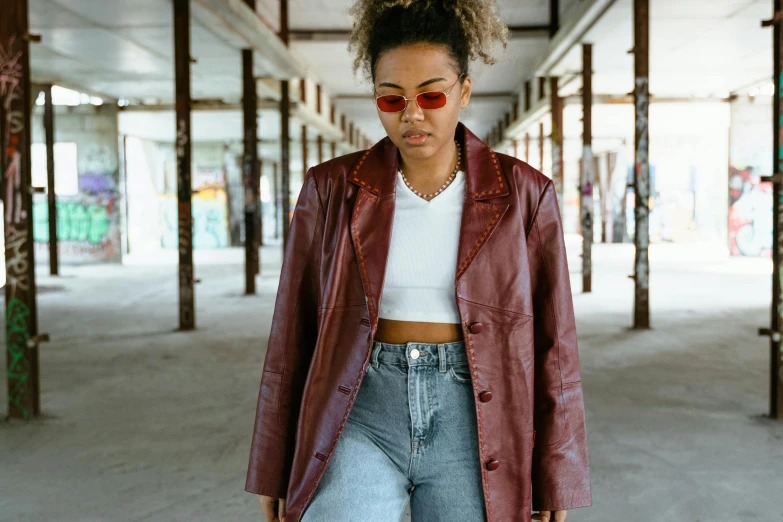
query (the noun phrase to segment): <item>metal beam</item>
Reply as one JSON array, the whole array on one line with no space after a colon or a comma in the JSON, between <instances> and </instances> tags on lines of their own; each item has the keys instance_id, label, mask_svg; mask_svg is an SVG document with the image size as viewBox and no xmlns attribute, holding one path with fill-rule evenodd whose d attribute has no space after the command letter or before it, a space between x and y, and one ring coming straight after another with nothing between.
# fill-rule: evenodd
<instances>
[{"instance_id":1,"label":"metal beam","mask_svg":"<svg viewBox=\"0 0 783 522\"><path fill-rule=\"evenodd\" d=\"M593 215L594 207L593 201L594 169L592 146L592 44L585 43L582 50L583 70L582 104L583 108L583 147L580 192L580 213L583 242L582 255L582 273L583 293L590 293L592 289L592 250L594 223Z\"/></svg>"},{"instance_id":2,"label":"metal beam","mask_svg":"<svg viewBox=\"0 0 783 522\"><path fill-rule=\"evenodd\" d=\"M762 27L773 26L773 81L775 88L773 103L773 168L779 173L764 179L773 182L773 250L772 303L771 308L770 327L759 329L759 334L769 336L770 340L770 381L769 416L774 419L783 420L783 357L781 333L783 329L783 287L780 280L783 261L783 175L783 155L781 137L783 130L783 91L781 84L783 80L783 13L781 0L773 0L774 19L762 22Z\"/></svg>"},{"instance_id":3,"label":"metal beam","mask_svg":"<svg viewBox=\"0 0 783 522\"><path fill-rule=\"evenodd\" d=\"M256 196L259 182L258 178L257 113L257 98L253 68L253 51L245 48L242 52L243 74L243 171L244 212L245 242L245 295L252 295L256 294L256 284L255 277L260 267L259 250L257 242L257 232L256 227L259 202ZM254 4L253 0L248 1Z\"/></svg>"},{"instance_id":4,"label":"metal beam","mask_svg":"<svg viewBox=\"0 0 783 522\"><path fill-rule=\"evenodd\" d=\"M290 86L288 80L281 80L280 116L281 126L281 173L282 221L283 253L289 240L290 223L290 109ZM280 0L280 38L287 47L289 43L288 8L288 0Z\"/></svg>"},{"instance_id":5,"label":"metal beam","mask_svg":"<svg viewBox=\"0 0 783 522\"><path fill-rule=\"evenodd\" d=\"M552 146L552 178L556 191L561 214L563 211L563 165L564 161L563 150L563 102L559 96L558 81L558 77L550 77L550 102L552 122L551 142Z\"/></svg>"},{"instance_id":6,"label":"metal beam","mask_svg":"<svg viewBox=\"0 0 783 522\"><path fill-rule=\"evenodd\" d=\"M649 259L648 255L649 243L649 153L648 130L649 104L649 0L634 0L633 10L634 14L634 52L635 86L634 94L635 104L635 168L634 177L635 209L635 269L633 277L635 284L634 313L633 329L648 329L650 325L649 294Z\"/></svg>"},{"instance_id":7,"label":"metal beam","mask_svg":"<svg viewBox=\"0 0 783 522\"><path fill-rule=\"evenodd\" d=\"M9 418L29 420L40 415L40 385L37 313L33 230L31 171L31 113L29 31L27 0L10 0L3 3L3 13L0 17L0 69L2 76L0 83L0 167L2 171L2 193L4 200L5 267L6 349Z\"/></svg>"},{"instance_id":8,"label":"metal beam","mask_svg":"<svg viewBox=\"0 0 783 522\"><path fill-rule=\"evenodd\" d=\"M47 161L47 196L48 210L49 252L50 276L59 275L59 253L57 231L57 211L56 204L55 163L54 146L55 142L54 131L54 111L52 95L52 85L48 84L44 86L45 103L44 104L44 124L46 145Z\"/></svg>"},{"instance_id":9,"label":"metal beam","mask_svg":"<svg viewBox=\"0 0 783 522\"><path fill-rule=\"evenodd\" d=\"M351 34L351 29L329 29L307 28L299 28L290 30L291 39L295 41L324 41L339 42L348 41ZM551 24L539 24L515 26L509 27L510 35L510 39L546 38L550 36L551 29L552 25Z\"/></svg>"},{"instance_id":10,"label":"metal beam","mask_svg":"<svg viewBox=\"0 0 783 522\"><path fill-rule=\"evenodd\" d=\"M179 271L179 326L181 330L195 330L194 278L192 224L191 148L190 73L191 58L190 53L190 17L189 12L190 0L174 0L174 46L177 136L176 141L177 163Z\"/></svg>"}]
</instances>

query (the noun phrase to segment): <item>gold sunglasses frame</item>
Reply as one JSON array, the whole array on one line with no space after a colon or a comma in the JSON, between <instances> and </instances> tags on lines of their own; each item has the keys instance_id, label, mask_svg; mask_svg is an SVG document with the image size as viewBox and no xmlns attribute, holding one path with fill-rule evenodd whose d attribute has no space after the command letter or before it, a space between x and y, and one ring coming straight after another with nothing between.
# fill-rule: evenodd
<instances>
[{"instance_id":1,"label":"gold sunglasses frame","mask_svg":"<svg viewBox=\"0 0 783 522\"><path fill-rule=\"evenodd\" d=\"M417 100L418 97L429 93L437 93L444 94L448 100L448 98L453 89L466 73L462 73L451 87L446 91L439 91L435 90L422 92L411 98L400 95L381 95L375 96L375 101L376 109L380 112L391 114L403 112L407 109L408 102L413 100ZM398 111L385 111L381 110L377 103L378 99L387 96L401 96L405 101L404 107ZM445 107L445 105L434 109L428 109L422 108L420 104L416 101L416 103L421 110L436 110Z\"/></svg>"}]
</instances>

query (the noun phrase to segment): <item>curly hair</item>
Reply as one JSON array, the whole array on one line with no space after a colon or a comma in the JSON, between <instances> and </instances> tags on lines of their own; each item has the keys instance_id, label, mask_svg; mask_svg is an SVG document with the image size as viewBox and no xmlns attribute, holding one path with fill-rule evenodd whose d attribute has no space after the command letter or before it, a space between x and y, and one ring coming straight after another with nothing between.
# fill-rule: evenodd
<instances>
[{"instance_id":1,"label":"curly hair","mask_svg":"<svg viewBox=\"0 0 783 522\"><path fill-rule=\"evenodd\" d=\"M500 42L505 49L510 32L499 16L496 0L357 0L348 12L355 18L348 49L356 53L353 68L354 73L361 68L365 76L370 82L374 81L375 67L380 56L386 51L405 45L420 43L430 43L447 47L459 74L468 74L468 61L480 58L489 65L497 62L490 49L495 41Z\"/></svg>"}]
</instances>

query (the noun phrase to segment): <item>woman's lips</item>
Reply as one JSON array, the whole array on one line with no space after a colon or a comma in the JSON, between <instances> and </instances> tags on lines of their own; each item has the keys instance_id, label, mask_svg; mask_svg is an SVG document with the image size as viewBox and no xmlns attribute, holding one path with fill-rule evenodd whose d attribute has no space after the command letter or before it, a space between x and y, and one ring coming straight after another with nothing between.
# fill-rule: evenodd
<instances>
[{"instance_id":1,"label":"woman's lips","mask_svg":"<svg viewBox=\"0 0 783 522\"><path fill-rule=\"evenodd\" d=\"M404 140L410 145L415 145L413 146L421 145L425 143L429 136L428 134L421 134L423 135L411 136L404 136Z\"/></svg>"}]
</instances>

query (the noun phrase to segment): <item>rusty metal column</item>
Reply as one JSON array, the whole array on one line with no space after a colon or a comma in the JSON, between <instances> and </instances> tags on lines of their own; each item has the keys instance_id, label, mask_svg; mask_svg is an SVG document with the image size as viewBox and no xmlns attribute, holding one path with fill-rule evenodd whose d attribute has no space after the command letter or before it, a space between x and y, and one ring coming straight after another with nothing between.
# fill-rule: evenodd
<instances>
[{"instance_id":1,"label":"rusty metal column","mask_svg":"<svg viewBox=\"0 0 783 522\"><path fill-rule=\"evenodd\" d=\"M6 351L9 418L28 419L40 415L40 384L33 228L31 166L31 96L30 89L28 0L10 0L3 4L3 14L0 18L0 113L0 164L4 207L6 284L5 289L6 322Z\"/></svg>"},{"instance_id":2,"label":"rusty metal column","mask_svg":"<svg viewBox=\"0 0 783 522\"><path fill-rule=\"evenodd\" d=\"M330 159L337 157L336 156L336 142L332 141L330 144L330 154L331 152Z\"/></svg>"},{"instance_id":3,"label":"rusty metal column","mask_svg":"<svg viewBox=\"0 0 783 522\"><path fill-rule=\"evenodd\" d=\"M594 174L594 165L592 147L592 105L593 101L592 78L592 44L583 44L583 85L582 94L583 116L583 147L580 192L580 212L583 241L582 258L582 270L583 292L589 294L592 290L592 255L594 212L593 196Z\"/></svg>"},{"instance_id":4,"label":"rusty metal column","mask_svg":"<svg viewBox=\"0 0 783 522\"><path fill-rule=\"evenodd\" d=\"M317 152L318 164L323 163L323 137L320 133L317 137Z\"/></svg>"},{"instance_id":5,"label":"rusty metal column","mask_svg":"<svg viewBox=\"0 0 783 522\"><path fill-rule=\"evenodd\" d=\"M288 242L290 225L290 101L290 82L286 80L281 80L281 89L280 115L281 121L281 176L282 215L283 252ZM285 45L289 46L288 9L288 0L280 0L280 38Z\"/></svg>"},{"instance_id":6,"label":"rusty metal column","mask_svg":"<svg viewBox=\"0 0 783 522\"><path fill-rule=\"evenodd\" d=\"M190 56L190 29L189 0L174 0L174 33L177 137L176 141L177 163L178 217L179 273L179 324L181 330L195 330L194 278L192 228L191 131Z\"/></svg>"},{"instance_id":7,"label":"rusty metal column","mask_svg":"<svg viewBox=\"0 0 783 522\"><path fill-rule=\"evenodd\" d=\"M550 6L549 10L550 18L550 26L549 28L550 38L554 37L559 28L559 0L550 0Z\"/></svg>"},{"instance_id":8,"label":"rusty metal column","mask_svg":"<svg viewBox=\"0 0 783 522\"><path fill-rule=\"evenodd\" d=\"M301 144L302 166L302 177L303 183L306 176L307 171L308 167L308 154L307 127L303 124L301 127Z\"/></svg>"},{"instance_id":9,"label":"rusty metal column","mask_svg":"<svg viewBox=\"0 0 783 522\"><path fill-rule=\"evenodd\" d=\"M524 140L525 148L525 162L529 164L530 144L530 135L528 131L527 133L526 131Z\"/></svg>"},{"instance_id":10,"label":"rusty metal column","mask_svg":"<svg viewBox=\"0 0 783 522\"><path fill-rule=\"evenodd\" d=\"M540 172L544 173L544 146L545 134L544 123L540 121L539 126L539 150Z\"/></svg>"},{"instance_id":11,"label":"rusty metal column","mask_svg":"<svg viewBox=\"0 0 783 522\"><path fill-rule=\"evenodd\" d=\"M773 81L775 88L773 107L773 176L762 177L762 181L773 181L773 266L771 320L770 327L759 329L759 335L770 336L770 391L769 414L772 419L783 420L783 355L781 339L781 332L783 328L783 288L780 281L783 258L783 155L781 137L783 130L783 91L781 83L783 79L783 15L781 0L773 0L774 16L772 20L762 22L762 27L773 26Z\"/></svg>"},{"instance_id":12,"label":"rusty metal column","mask_svg":"<svg viewBox=\"0 0 783 522\"><path fill-rule=\"evenodd\" d=\"M558 77L550 77L550 98L552 122L551 140L552 148L552 178L556 191L561 214L563 214L563 105L562 100L559 96L558 81Z\"/></svg>"},{"instance_id":13,"label":"rusty metal column","mask_svg":"<svg viewBox=\"0 0 783 522\"><path fill-rule=\"evenodd\" d=\"M47 186L49 245L50 275L59 275L59 253L57 233L57 221L54 146L55 142L54 131L54 110L52 96L52 84L47 84L44 88L45 99L44 110L44 124L46 144L47 160Z\"/></svg>"},{"instance_id":14,"label":"rusty metal column","mask_svg":"<svg viewBox=\"0 0 783 522\"><path fill-rule=\"evenodd\" d=\"M259 184L258 176L257 115L257 93L254 75L253 49L242 49L243 77L243 98L242 96L244 142L243 161L244 222L245 228L245 295L252 295L256 293L256 275L259 271L259 249L256 230L258 210L257 188ZM251 9L255 10L255 0L244 0Z\"/></svg>"},{"instance_id":15,"label":"rusty metal column","mask_svg":"<svg viewBox=\"0 0 783 522\"><path fill-rule=\"evenodd\" d=\"M278 173L278 163L274 161L273 166L273 176L274 190L273 188L274 213L275 217L274 222L274 238L277 239L280 237L279 229L280 225L280 218L279 214L280 208L280 195Z\"/></svg>"},{"instance_id":16,"label":"rusty metal column","mask_svg":"<svg viewBox=\"0 0 783 522\"><path fill-rule=\"evenodd\" d=\"M635 204L635 265L633 278L635 282L634 317L633 329L648 329L650 325L649 296L649 260L648 256L649 240L649 152L648 131L649 95L649 0L634 0L634 34L635 88L634 92L635 108L635 165L634 182Z\"/></svg>"}]
</instances>

